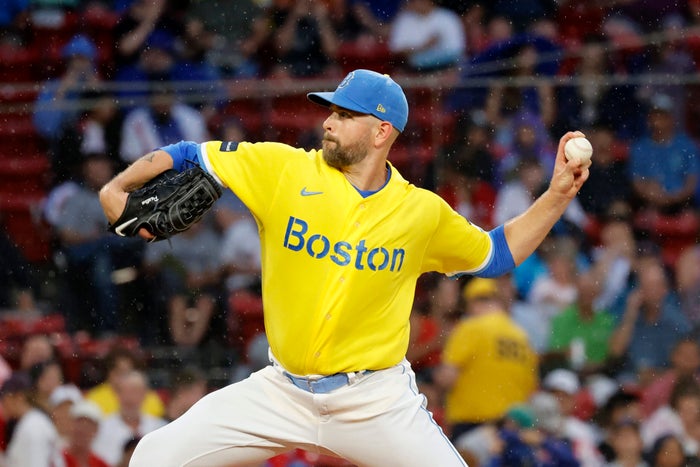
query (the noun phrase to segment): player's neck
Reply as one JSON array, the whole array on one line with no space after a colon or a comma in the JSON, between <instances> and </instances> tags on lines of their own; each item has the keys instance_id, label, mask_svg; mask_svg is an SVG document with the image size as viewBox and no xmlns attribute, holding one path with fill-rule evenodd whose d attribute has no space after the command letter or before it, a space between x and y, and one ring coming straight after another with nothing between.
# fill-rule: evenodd
<instances>
[{"instance_id":1,"label":"player's neck","mask_svg":"<svg viewBox=\"0 0 700 467\"><path fill-rule=\"evenodd\" d=\"M342 171L348 181L356 188L363 191L375 191L380 189L386 183L388 166L385 160L374 160L368 157L359 163L343 169Z\"/></svg>"}]
</instances>

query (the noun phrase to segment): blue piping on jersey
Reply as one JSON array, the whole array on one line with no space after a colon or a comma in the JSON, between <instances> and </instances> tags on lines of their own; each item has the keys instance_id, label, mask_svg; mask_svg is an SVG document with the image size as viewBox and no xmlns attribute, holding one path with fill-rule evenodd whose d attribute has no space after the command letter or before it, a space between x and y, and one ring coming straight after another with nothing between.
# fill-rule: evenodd
<instances>
[{"instance_id":1,"label":"blue piping on jersey","mask_svg":"<svg viewBox=\"0 0 700 467\"><path fill-rule=\"evenodd\" d=\"M376 190L362 190L356 187L354 187L363 198L366 198L371 195L378 192L379 191L385 187L388 183L391 177L391 169L389 165L389 164L386 165L387 171L387 175L384 183L381 187Z\"/></svg>"}]
</instances>

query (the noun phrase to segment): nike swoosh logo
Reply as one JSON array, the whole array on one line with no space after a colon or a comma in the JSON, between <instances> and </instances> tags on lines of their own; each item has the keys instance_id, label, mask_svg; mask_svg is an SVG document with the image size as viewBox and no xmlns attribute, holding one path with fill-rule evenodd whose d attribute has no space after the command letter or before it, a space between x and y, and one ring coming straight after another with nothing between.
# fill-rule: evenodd
<instances>
[{"instance_id":1,"label":"nike swoosh logo","mask_svg":"<svg viewBox=\"0 0 700 467\"><path fill-rule=\"evenodd\" d=\"M117 227L115 229L115 233L118 235L123 237L126 236L123 232L123 230L134 222L138 220L138 216L130 220L125 222L121 224Z\"/></svg>"},{"instance_id":2,"label":"nike swoosh logo","mask_svg":"<svg viewBox=\"0 0 700 467\"><path fill-rule=\"evenodd\" d=\"M322 194L324 193L321 191L307 191L306 187L304 187L301 191L301 196L310 196Z\"/></svg>"}]
</instances>

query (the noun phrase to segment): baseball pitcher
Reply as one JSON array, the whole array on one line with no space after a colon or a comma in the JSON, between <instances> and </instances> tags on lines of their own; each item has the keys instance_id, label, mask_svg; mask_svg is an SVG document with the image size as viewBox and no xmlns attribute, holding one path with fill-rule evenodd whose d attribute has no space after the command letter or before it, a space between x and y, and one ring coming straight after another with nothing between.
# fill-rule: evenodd
<instances>
[{"instance_id":1,"label":"baseball pitcher","mask_svg":"<svg viewBox=\"0 0 700 467\"><path fill-rule=\"evenodd\" d=\"M401 87L388 76L367 70L354 70L331 92L308 93L309 100L329 108L321 149L308 151L273 142L212 141L203 143L181 142L166 146L142 157L104 186L99 197L114 233L158 240L182 231L214 202L222 189L230 189L247 205L257 221L261 238L263 295L270 365L240 382L208 394L176 421L145 436L136 449L130 466L255 466L272 456L296 448L342 457L360 466L462 466L466 464L433 419L405 356L409 338L409 319L417 278L428 270L455 276L466 273L490 278L511 270L535 250L588 177L590 161L566 160L563 145L581 132L569 132L560 139L555 169L548 189L524 214L488 232L467 221L437 195L408 183L388 161L392 145L406 126L409 106ZM163 201L143 203L160 192L151 188L151 179L171 170L181 173L195 170L197 177L169 178ZM173 185L182 185L183 192L172 197Z\"/></svg>"}]
</instances>

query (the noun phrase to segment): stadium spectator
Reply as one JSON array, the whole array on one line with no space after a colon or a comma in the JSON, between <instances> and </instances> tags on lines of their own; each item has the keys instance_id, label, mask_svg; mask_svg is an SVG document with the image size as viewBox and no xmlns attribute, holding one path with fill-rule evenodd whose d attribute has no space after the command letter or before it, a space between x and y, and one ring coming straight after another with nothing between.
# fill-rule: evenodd
<instances>
[{"instance_id":1,"label":"stadium spectator","mask_svg":"<svg viewBox=\"0 0 700 467\"><path fill-rule=\"evenodd\" d=\"M385 30L380 22L371 13L364 9L361 2L350 0L330 0L328 3L328 11L330 20L338 37L341 47L345 44L354 44L361 47L372 48L376 48L381 47L381 43Z\"/></svg>"},{"instance_id":2,"label":"stadium spectator","mask_svg":"<svg viewBox=\"0 0 700 467\"><path fill-rule=\"evenodd\" d=\"M260 297L261 261L260 242L257 224L249 211L233 193L225 193L215 208L216 223L222 232L221 242L222 246L221 260L224 274L224 279L226 290L229 296L236 293L250 293ZM237 141L234 139L226 139L223 141Z\"/></svg>"},{"instance_id":3,"label":"stadium spectator","mask_svg":"<svg viewBox=\"0 0 700 467\"><path fill-rule=\"evenodd\" d=\"M206 375L196 367L185 367L173 374L171 384L169 385L168 396L165 413L165 421L170 422L178 418L200 399L207 394L208 386Z\"/></svg>"},{"instance_id":4,"label":"stadium spectator","mask_svg":"<svg viewBox=\"0 0 700 467\"><path fill-rule=\"evenodd\" d=\"M205 119L201 113L194 108L178 101L177 91L168 85L161 85L151 94L148 100L148 105L135 108L127 113L122 127L120 151L121 157L124 162L131 163L141 156L157 147L183 140L197 141L202 142L208 140L208 132Z\"/></svg>"},{"instance_id":5,"label":"stadium spectator","mask_svg":"<svg viewBox=\"0 0 700 467\"><path fill-rule=\"evenodd\" d=\"M388 35L388 30L391 23L403 6L403 0L348 0L351 4L361 15L370 17L378 22L385 29L384 36Z\"/></svg>"},{"instance_id":6,"label":"stadium spectator","mask_svg":"<svg viewBox=\"0 0 700 467\"><path fill-rule=\"evenodd\" d=\"M487 230L496 226L493 219L496 196L496 191L490 183L484 180L480 172L481 163L488 164L491 160L488 153L482 149L475 148L467 143L467 147L472 147L475 152L465 152L448 156L440 170L440 180L436 191L460 214L482 228Z\"/></svg>"},{"instance_id":7,"label":"stadium spectator","mask_svg":"<svg viewBox=\"0 0 700 467\"><path fill-rule=\"evenodd\" d=\"M455 325L447 339L441 359L441 365L434 371L434 379L437 385L446 392L446 420L451 426L451 438L455 439L477 426L487 422L494 422L501 418L512 405L525 402L537 387L537 357L530 345L526 333L512 321L498 296L496 281L492 279L474 278L467 283L463 289L466 317Z\"/></svg>"},{"instance_id":8,"label":"stadium spectator","mask_svg":"<svg viewBox=\"0 0 700 467\"><path fill-rule=\"evenodd\" d=\"M549 394L537 393L525 404L511 407L504 418L504 423L499 432L502 443L496 445L496 454L490 465L497 466L524 465L534 465L542 467L572 467L580 465L568 442L562 438L560 430L561 418L556 401ZM529 415L524 417L523 411Z\"/></svg>"},{"instance_id":9,"label":"stadium spectator","mask_svg":"<svg viewBox=\"0 0 700 467\"><path fill-rule=\"evenodd\" d=\"M588 34L583 39L579 54L571 69L562 68L562 72L574 78L570 84L564 84L556 88L556 103L557 107L556 118L553 122L552 132L560 131L565 128L589 128L594 125L609 127L613 132L615 137L625 140L638 136L643 128L643 117L640 113L620 112L620 108L634 108L641 104L636 96L637 86L631 83L615 83L608 78L617 71L613 53L614 45L602 35Z\"/></svg>"},{"instance_id":10,"label":"stadium spectator","mask_svg":"<svg viewBox=\"0 0 700 467\"><path fill-rule=\"evenodd\" d=\"M606 310L595 308L595 300L599 293L602 284L590 273L583 273L576 276L577 300L552 319L549 347L550 352L561 353L575 370L589 372L599 369L605 364L608 356L608 343L615 326L615 320ZM580 350L576 348L577 344L583 347ZM583 355L576 355L579 351Z\"/></svg>"},{"instance_id":11,"label":"stadium spectator","mask_svg":"<svg viewBox=\"0 0 700 467\"><path fill-rule=\"evenodd\" d=\"M529 86L504 84L511 80L498 80L489 88L484 107L489 122L496 130L495 141L503 147L511 146L520 122L528 122L534 129L537 135L546 135L547 128L551 126L556 117L557 103L553 86L546 81L538 84ZM548 72L543 66L548 63L541 59L542 52L537 47L535 39L525 36L514 38L509 57L505 52L495 54L500 49L497 45L495 51L486 50L483 55L505 62L507 67L505 72L501 72L504 78L525 79L531 80Z\"/></svg>"},{"instance_id":12,"label":"stadium spectator","mask_svg":"<svg viewBox=\"0 0 700 467\"><path fill-rule=\"evenodd\" d=\"M122 454L119 463L114 467L128 467L132 455L137 445L140 440L140 437L134 437L125 442L122 448Z\"/></svg>"},{"instance_id":13,"label":"stadium spectator","mask_svg":"<svg viewBox=\"0 0 700 467\"><path fill-rule=\"evenodd\" d=\"M119 408L117 412L105 417L101 422L93 444L93 451L110 465L116 465L120 460L123 453L122 448L127 441L136 436L142 436L166 424L163 418L151 416L141 410L149 390L148 382L145 374L137 370L130 370L120 378L116 386L116 393L119 403Z\"/></svg>"},{"instance_id":14,"label":"stadium spectator","mask_svg":"<svg viewBox=\"0 0 700 467\"><path fill-rule=\"evenodd\" d=\"M408 0L393 20L391 24L388 46L390 51L396 56L396 61L405 65L408 70L413 71L427 72L456 67L464 57L466 48L466 40L464 26L460 18L455 12L439 6L432 0Z\"/></svg>"},{"instance_id":15,"label":"stadium spectator","mask_svg":"<svg viewBox=\"0 0 700 467\"><path fill-rule=\"evenodd\" d=\"M111 92L98 90L93 92L86 93L85 98L92 101L86 110L84 117L76 129L80 150L74 154L81 156L93 154L105 154L115 165L115 170L120 171L124 168L124 164L120 157L119 148L124 114Z\"/></svg>"},{"instance_id":16,"label":"stadium spectator","mask_svg":"<svg viewBox=\"0 0 700 467\"><path fill-rule=\"evenodd\" d=\"M330 19L327 6L320 2L313 2L309 0L297 0L284 14L275 35L274 40L277 51L278 62L271 73L275 77L303 77L323 75L329 75L333 70L339 45L339 39Z\"/></svg>"},{"instance_id":17,"label":"stadium spectator","mask_svg":"<svg viewBox=\"0 0 700 467\"><path fill-rule=\"evenodd\" d=\"M329 18L327 7L324 3L305 0L294 2L287 0L276 0L254 20L251 34L241 43L241 49L247 61L245 65L246 75L254 75L262 77L306 77L332 74L337 66L334 61L339 47L339 39Z\"/></svg>"},{"instance_id":18,"label":"stadium spectator","mask_svg":"<svg viewBox=\"0 0 700 467\"><path fill-rule=\"evenodd\" d=\"M688 455L698 455L700 444L698 437L698 431L700 427L700 386L696 378L691 375L678 379L674 385L667 405L661 406L644 421L641 428L641 435L645 446L648 450L662 435L672 434L678 437L682 444L684 453Z\"/></svg>"},{"instance_id":19,"label":"stadium spectator","mask_svg":"<svg viewBox=\"0 0 700 467\"><path fill-rule=\"evenodd\" d=\"M617 389L608 397L601 400L598 405L598 410L595 416L595 421L600 431L600 441L598 446L599 450L608 462L612 461L614 454L611 444L611 438L614 427L621 423L627 422L631 421L641 425L643 418L640 401L640 397L638 392L630 387L618 385Z\"/></svg>"},{"instance_id":20,"label":"stadium spectator","mask_svg":"<svg viewBox=\"0 0 700 467\"><path fill-rule=\"evenodd\" d=\"M476 55L484 50L489 43L488 26L488 12L484 4L480 3L473 3L465 6L462 2L456 2L463 7L464 11L457 11L460 15L464 26L466 46L465 53L467 57Z\"/></svg>"},{"instance_id":21,"label":"stadium spectator","mask_svg":"<svg viewBox=\"0 0 700 467\"><path fill-rule=\"evenodd\" d=\"M577 396L581 390L579 379L576 373L567 369L560 368L551 371L544 376L541 387L556 398L562 419L561 431L556 431L559 435L570 443L575 457L580 463L582 467L595 467L602 464L603 459L597 447L597 434L592 424L582 420L575 415Z\"/></svg>"},{"instance_id":22,"label":"stadium spectator","mask_svg":"<svg viewBox=\"0 0 700 467\"><path fill-rule=\"evenodd\" d=\"M460 283L444 276L429 275L425 277L425 288L421 302L415 305L410 318L410 332L408 349L406 356L417 375L424 376L426 380L433 379L428 376L440 362L440 357L445 341L460 313L459 307Z\"/></svg>"},{"instance_id":23,"label":"stadium spectator","mask_svg":"<svg viewBox=\"0 0 700 467\"><path fill-rule=\"evenodd\" d=\"M700 171L697 145L682 130L678 129L673 117L673 102L668 95L657 94L651 100L647 118L649 134L634 141L630 150L629 160L633 193L640 205L640 214L636 220L639 227L650 232L658 232L663 216L687 217L697 225L697 215L692 209Z\"/></svg>"},{"instance_id":24,"label":"stadium spectator","mask_svg":"<svg viewBox=\"0 0 700 467\"><path fill-rule=\"evenodd\" d=\"M625 312L610 340L610 350L611 356L624 359L623 372L632 372L639 380L640 385L646 384L651 376L658 375L658 371L668 365L671 352L676 343L688 335L691 329L690 324L681 311L678 303L669 286L669 281L661 264L650 261L637 272L638 284L627 297Z\"/></svg>"},{"instance_id":25,"label":"stadium spectator","mask_svg":"<svg viewBox=\"0 0 700 467\"><path fill-rule=\"evenodd\" d=\"M72 147L70 137L67 142L63 140L66 130L76 125L82 114L82 109L78 103L84 93L98 86L101 81L96 71L94 62L97 52L96 47L90 39L83 35L77 35L62 48L61 56L65 63L65 70L61 76L55 79L51 79L44 84L42 90L37 98L33 118L34 125L39 135L48 143L51 161L51 173L54 179L53 183L59 183L74 177L70 165L64 166L63 161L70 152L76 150Z\"/></svg>"},{"instance_id":26,"label":"stadium spectator","mask_svg":"<svg viewBox=\"0 0 700 467\"><path fill-rule=\"evenodd\" d=\"M685 249L679 256L675 266L675 270L676 288L679 294L681 301L681 309L691 323L697 335L700 324L700 270L697 266L700 262L700 246L696 245L692 245Z\"/></svg>"},{"instance_id":27,"label":"stadium spectator","mask_svg":"<svg viewBox=\"0 0 700 467\"><path fill-rule=\"evenodd\" d=\"M545 0L497 0L488 6L494 15L503 15L508 17L517 31L523 31L530 24L540 18L552 16L556 8L555 4Z\"/></svg>"},{"instance_id":28,"label":"stadium spectator","mask_svg":"<svg viewBox=\"0 0 700 467\"><path fill-rule=\"evenodd\" d=\"M607 467L622 467L627 466L648 467L648 465L644 460L644 449L640 432L640 427L638 422L633 420L625 420L612 425L609 435L609 441L612 451L612 461L606 464Z\"/></svg>"},{"instance_id":29,"label":"stadium spectator","mask_svg":"<svg viewBox=\"0 0 700 467\"><path fill-rule=\"evenodd\" d=\"M427 181L422 185L427 189L433 189L457 211L474 223L485 229L489 229L494 225L493 214L496 193L495 186L496 177L495 156L492 150L492 129L487 125L483 112L475 111L466 116L459 116L455 123L453 140L441 149L428 171L432 170L435 186Z\"/></svg>"},{"instance_id":30,"label":"stadium spectator","mask_svg":"<svg viewBox=\"0 0 700 467\"><path fill-rule=\"evenodd\" d=\"M58 433L60 441L60 445L63 449L67 445L73 428L73 419L71 414L71 410L74 405L83 400L82 391L76 386L72 384L64 384L54 389L49 398L49 413Z\"/></svg>"},{"instance_id":31,"label":"stadium spectator","mask_svg":"<svg viewBox=\"0 0 700 467\"><path fill-rule=\"evenodd\" d=\"M517 177L517 169L521 161L525 159L537 160L546 172L551 172L554 166L556 151L548 135L540 130L537 120L532 118L527 118L514 123L515 137L506 147L501 148L506 152L497 161L496 183L498 187L507 182Z\"/></svg>"},{"instance_id":32,"label":"stadium spectator","mask_svg":"<svg viewBox=\"0 0 700 467\"><path fill-rule=\"evenodd\" d=\"M19 361L19 371L28 372L35 365L54 359L58 357L55 349L48 336L43 334L33 334L26 337L23 342L20 350Z\"/></svg>"},{"instance_id":33,"label":"stadium spectator","mask_svg":"<svg viewBox=\"0 0 700 467\"><path fill-rule=\"evenodd\" d=\"M95 439L100 425L102 421L102 414L99 408L92 402L83 400L77 402L71 407L70 414L72 418L72 429L69 436L67 445L63 451L63 455L65 463L65 467L109 467L109 464L100 457L93 451L92 444Z\"/></svg>"},{"instance_id":34,"label":"stadium spectator","mask_svg":"<svg viewBox=\"0 0 700 467\"><path fill-rule=\"evenodd\" d=\"M99 406L105 416L111 415L119 410L120 402L116 393L116 389L121 379L132 371L145 368L143 364L134 351L117 346L110 350L104 359L105 369L105 381L87 390L85 397ZM145 413L157 417L162 417L164 413L164 404L159 395L154 390L148 390L141 409Z\"/></svg>"},{"instance_id":35,"label":"stadium spectator","mask_svg":"<svg viewBox=\"0 0 700 467\"><path fill-rule=\"evenodd\" d=\"M164 308L167 317L169 342L183 351L194 351L212 337L212 324L220 306L217 301L221 294L221 262L220 251L221 238L206 221L202 221L180 235L174 237L168 242L156 242L147 244L144 259L144 266L149 276L153 278L153 290L158 290L157 300Z\"/></svg>"},{"instance_id":36,"label":"stadium spectator","mask_svg":"<svg viewBox=\"0 0 700 467\"><path fill-rule=\"evenodd\" d=\"M591 262L591 272L600 284L601 289L594 306L599 309L606 309L618 322L624 307L624 301L634 274L634 268L638 253L636 249L637 245L630 219L632 210L623 212L607 214L601 221L598 246L597 244L590 252ZM626 211L629 205L624 204Z\"/></svg>"},{"instance_id":37,"label":"stadium spectator","mask_svg":"<svg viewBox=\"0 0 700 467\"><path fill-rule=\"evenodd\" d=\"M117 71L138 61L142 51L149 46L149 39L155 34L165 34L173 40L182 33L183 28L178 15L169 14L168 8L169 0L135 0L130 2L129 6L121 15L114 29L114 66Z\"/></svg>"},{"instance_id":38,"label":"stadium spectator","mask_svg":"<svg viewBox=\"0 0 700 467\"><path fill-rule=\"evenodd\" d=\"M670 359L670 367L665 371L654 379L649 385L642 389L642 409L645 416L649 416L658 409L663 406L668 404L670 396L677 381L688 378L695 378L700 384L700 344L693 338L686 338L677 342L672 351Z\"/></svg>"},{"instance_id":39,"label":"stadium spectator","mask_svg":"<svg viewBox=\"0 0 700 467\"><path fill-rule=\"evenodd\" d=\"M512 274L509 273L496 278L498 285L499 297L508 310L510 315L514 322L526 332L530 344L538 355L543 355L547 349L549 337L549 324L541 318L539 311L535 306L520 297L516 289L516 285Z\"/></svg>"},{"instance_id":40,"label":"stadium spectator","mask_svg":"<svg viewBox=\"0 0 700 467\"><path fill-rule=\"evenodd\" d=\"M581 189L579 198L581 205L585 212L596 220L602 221L609 211L610 207L619 202L628 202L631 190L628 174L628 166L627 155L617 155L615 149L619 144L611 127L597 123L591 126L590 130L586 130L586 135L591 143L595 157L595 167L591 165L591 185L587 184Z\"/></svg>"},{"instance_id":41,"label":"stadium spectator","mask_svg":"<svg viewBox=\"0 0 700 467\"><path fill-rule=\"evenodd\" d=\"M684 37L687 26L683 15L667 12L660 21L658 34L664 39L652 45L651 54L651 59L646 71L651 74L677 76L690 76L696 72L696 65L690 49ZM670 83L661 82L646 86L640 88L640 95L648 98L658 94L668 96L673 103L671 112L675 123L679 128L685 129L687 120L688 90L686 86L677 85Z\"/></svg>"},{"instance_id":42,"label":"stadium spectator","mask_svg":"<svg viewBox=\"0 0 700 467\"><path fill-rule=\"evenodd\" d=\"M33 405L49 414L51 406L50 399L53 392L63 384L64 380L63 371L59 361L51 359L34 365L29 369L28 374L30 378L32 387L31 396L31 401Z\"/></svg>"},{"instance_id":43,"label":"stadium spectator","mask_svg":"<svg viewBox=\"0 0 700 467\"><path fill-rule=\"evenodd\" d=\"M59 436L50 418L43 410L32 405L31 400L31 382L28 376L21 372L16 372L0 387L0 403L6 418L16 423L6 450L6 461L8 466L42 466L61 465L61 454L59 444Z\"/></svg>"},{"instance_id":44,"label":"stadium spectator","mask_svg":"<svg viewBox=\"0 0 700 467\"><path fill-rule=\"evenodd\" d=\"M63 202L63 206L54 226L61 250L67 262L64 272L66 282L64 311L72 331L82 330L99 335L117 332L120 326L119 314L122 292L112 279L112 272L121 268L132 267L140 261L140 250L139 243L133 240L116 236L106 230L104 214L94 209L99 206L98 191L115 172L111 161L104 153L86 154L82 163L82 179L78 189L71 192ZM82 279L87 275L91 280L87 282Z\"/></svg>"},{"instance_id":45,"label":"stadium spectator","mask_svg":"<svg viewBox=\"0 0 700 467\"><path fill-rule=\"evenodd\" d=\"M0 44L4 44L21 45L26 39L26 35L28 27L29 0L8 0L0 11Z\"/></svg>"},{"instance_id":46,"label":"stadium spectator","mask_svg":"<svg viewBox=\"0 0 700 467\"><path fill-rule=\"evenodd\" d=\"M178 79L177 72L180 65L175 48L175 40L170 33L158 30L150 34L143 50L139 52L138 58L135 62L120 68L116 73L114 79L117 90L117 96L121 101L124 111L128 113L136 107L145 106L148 102L150 96L164 87L175 86L170 82Z\"/></svg>"},{"instance_id":47,"label":"stadium spectator","mask_svg":"<svg viewBox=\"0 0 700 467\"><path fill-rule=\"evenodd\" d=\"M502 186L497 192L494 209L494 223L499 225L507 220L524 212L534 201L544 188L545 178L544 168L538 160L530 157L525 157L519 162L515 171L516 177ZM573 228L584 230L588 221L577 197L569 205L562 218L554 228L554 232L559 232L563 229Z\"/></svg>"},{"instance_id":48,"label":"stadium spectator","mask_svg":"<svg viewBox=\"0 0 700 467\"><path fill-rule=\"evenodd\" d=\"M683 446L680 439L676 436L671 434L667 434L658 438L649 451L648 455L649 467L698 467L700 464L700 459L695 455L687 455L684 453Z\"/></svg>"}]
</instances>

